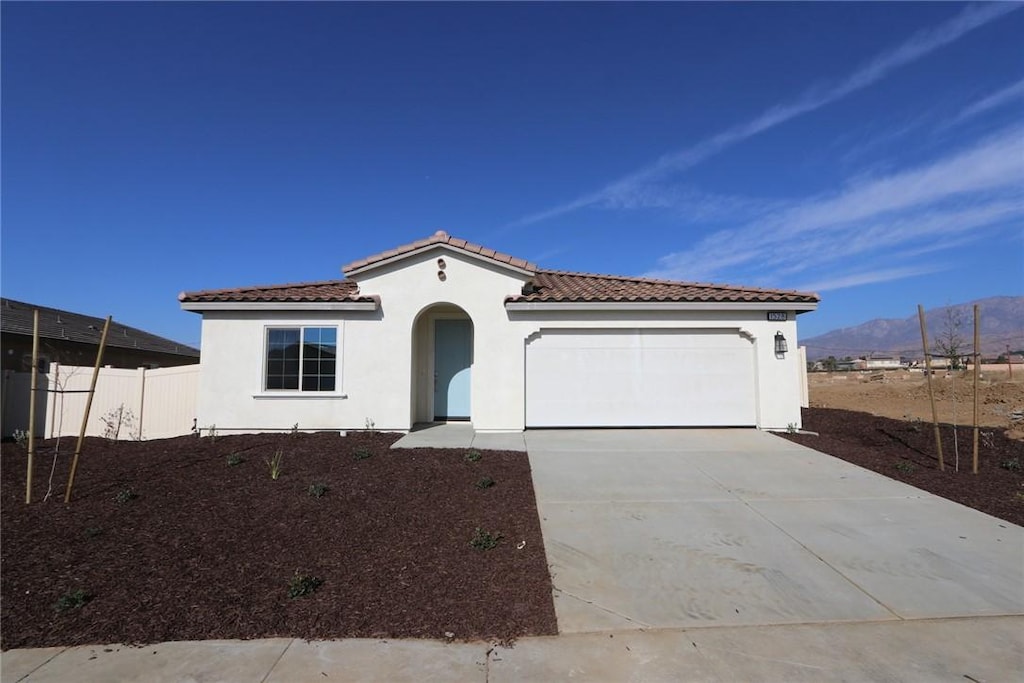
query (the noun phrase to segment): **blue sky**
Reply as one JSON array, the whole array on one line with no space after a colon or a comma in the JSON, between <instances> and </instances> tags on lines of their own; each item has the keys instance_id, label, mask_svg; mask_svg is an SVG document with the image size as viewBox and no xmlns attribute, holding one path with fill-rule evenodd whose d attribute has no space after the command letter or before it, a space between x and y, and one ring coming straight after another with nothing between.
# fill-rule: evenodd
<instances>
[{"instance_id":1,"label":"blue sky","mask_svg":"<svg viewBox=\"0 0 1024 683\"><path fill-rule=\"evenodd\" d=\"M442 230L557 269L812 290L823 295L820 310L800 317L803 337L881 317L907 317L917 309L1024 290L1024 4L892 3L666 4L4 3L2 14L2 295L115 319L187 343L199 343L199 316L178 310L178 291L337 278L343 264Z\"/></svg>"}]
</instances>

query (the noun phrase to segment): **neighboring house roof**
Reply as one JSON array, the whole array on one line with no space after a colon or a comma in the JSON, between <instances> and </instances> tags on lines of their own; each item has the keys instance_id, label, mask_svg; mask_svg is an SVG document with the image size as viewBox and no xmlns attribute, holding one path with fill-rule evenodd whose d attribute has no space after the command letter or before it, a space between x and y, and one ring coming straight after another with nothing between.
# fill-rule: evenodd
<instances>
[{"instance_id":1,"label":"neighboring house roof","mask_svg":"<svg viewBox=\"0 0 1024 683\"><path fill-rule=\"evenodd\" d=\"M428 238L417 241L349 263L342 268L343 273L350 275L376 265L438 245L445 245L464 252L511 267L532 272L537 270L536 265L528 261L481 246L458 238L452 237L440 229Z\"/></svg>"},{"instance_id":2,"label":"neighboring house roof","mask_svg":"<svg viewBox=\"0 0 1024 683\"><path fill-rule=\"evenodd\" d=\"M520 296L508 297L506 303L673 302L815 304L820 300L817 294L787 290L770 289L581 273L539 269L532 263L452 237L440 231L432 236L346 265L343 269L347 275L439 244L518 269L530 271L532 276ZM375 298L360 295L357 283L351 280L330 281L185 292L178 295L181 303L244 302L276 303L281 302L371 302Z\"/></svg>"},{"instance_id":3,"label":"neighboring house roof","mask_svg":"<svg viewBox=\"0 0 1024 683\"><path fill-rule=\"evenodd\" d=\"M102 335L105 319L3 298L0 301L0 333L29 336L33 335L34 321L33 310L39 310L39 338L98 345ZM198 358L200 354L198 349L128 326L112 320L106 342L106 346L178 355Z\"/></svg>"}]
</instances>

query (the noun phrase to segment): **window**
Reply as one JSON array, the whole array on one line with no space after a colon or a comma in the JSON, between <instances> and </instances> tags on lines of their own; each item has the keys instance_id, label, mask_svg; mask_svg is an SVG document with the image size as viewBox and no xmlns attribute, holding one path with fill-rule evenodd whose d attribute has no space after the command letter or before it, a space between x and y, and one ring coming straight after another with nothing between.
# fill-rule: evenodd
<instances>
[{"instance_id":1,"label":"window","mask_svg":"<svg viewBox=\"0 0 1024 683\"><path fill-rule=\"evenodd\" d=\"M267 332L265 390L335 391L336 386L336 367L337 329L333 327L306 327L302 328L269 328Z\"/></svg>"}]
</instances>

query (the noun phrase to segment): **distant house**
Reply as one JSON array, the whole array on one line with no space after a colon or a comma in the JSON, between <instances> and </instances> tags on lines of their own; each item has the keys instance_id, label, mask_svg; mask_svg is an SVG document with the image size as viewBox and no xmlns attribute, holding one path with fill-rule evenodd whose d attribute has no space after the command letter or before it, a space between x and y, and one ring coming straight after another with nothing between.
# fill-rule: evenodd
<instances>
[{"instance_id":1,"label":"distant house","mask_svg":"<svg viewBox=\"0 0 1024 683\"><path fill-rule=\"evenodd\" d=\"M2 366L4 371L26 372L31 370L33 335L33 310L39 310L40 356L40 370L45 372L52 361L65 365L93 366L94 362L105 319L8 299L0 297L0 347L3 359ZM157 367L171 367L198 363L200 354L198 349L113 321L108 333L102 361L104 365L120 368Z\"/></svg>"},{"instance_id":2,"label":"distant house","mask_svg":"<svg viewBox=\"0 0 1024 683\"><path fill-rule=\"evenodd\" d=\"M900 358L887 355L877 355L873 354L859 359L862 361L859 369L870 370L898 369L903 367Z\"/></svg>"}]
</instances>

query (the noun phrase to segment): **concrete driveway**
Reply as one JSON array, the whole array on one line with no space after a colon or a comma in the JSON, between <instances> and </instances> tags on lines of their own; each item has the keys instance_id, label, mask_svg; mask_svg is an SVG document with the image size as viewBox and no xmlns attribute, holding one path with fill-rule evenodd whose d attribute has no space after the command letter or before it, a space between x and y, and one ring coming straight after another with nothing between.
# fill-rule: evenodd
<instances>
[{"instance_id":1,"label":"concrete driveway","mask_svg":"<svg viewBox=\"0 0 1024 683\"><path fill-rule=\"evenodd\" d=\"M1024 614L1024 529L766 433L750 430L545 430L526 433L546 552L551 567L560 633L580 633L629 629L788 624Z\"/></svg>"}]
</instances>

